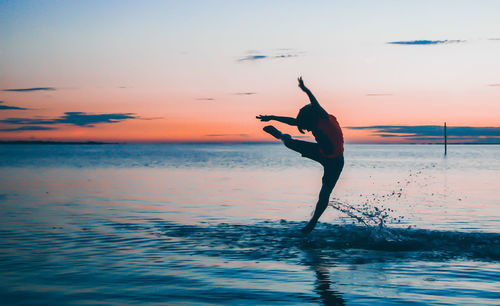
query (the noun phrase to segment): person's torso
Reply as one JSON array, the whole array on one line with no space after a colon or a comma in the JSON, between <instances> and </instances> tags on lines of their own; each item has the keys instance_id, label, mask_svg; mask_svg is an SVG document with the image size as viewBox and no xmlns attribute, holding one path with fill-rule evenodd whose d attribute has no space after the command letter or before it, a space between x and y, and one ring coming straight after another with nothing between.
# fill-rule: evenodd
<instances>
[{"instance_id":1,"label":"person's torso","mask_svg":"<svg viewBox=\"0 0 500 306\"><path fill-rule=\"evenodd\" d=\"M318 122L317 129L312 132L320 148L320 153L326 157L331 158L336 157L342 154L344 150L343 145L343 136L341 128L337 120L334 115L329 115L328 118L321 118Z\"/></svg>"}]
</instances>

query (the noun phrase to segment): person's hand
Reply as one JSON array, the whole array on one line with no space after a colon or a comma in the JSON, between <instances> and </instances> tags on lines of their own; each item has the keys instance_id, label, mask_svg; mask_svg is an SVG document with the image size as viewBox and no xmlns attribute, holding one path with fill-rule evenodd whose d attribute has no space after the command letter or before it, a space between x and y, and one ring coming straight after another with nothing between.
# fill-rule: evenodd
<instances>
[{"instance_id":1,"label":"person's hand","mask_svg":"<svg viewBox=\"0 0 500 306\"><path fill-rule=\"evenodd\" d=\"M305 87L302 77L300 76L298 79L298 87L302 89L303 90L307 89L306 88L306 85Z\"/></svg>"},{"instance_id":2,"label":"person's hand","mask_svg":"<svg viewBox=\"0 0 500 306\"><path fill-rule=\"evenodd\" d=\"M268 121L272 120L272 116L268 115L259 115L255 117L258 119L259 119L264 122L268 122Z\"/></svg>"}]
</instances>

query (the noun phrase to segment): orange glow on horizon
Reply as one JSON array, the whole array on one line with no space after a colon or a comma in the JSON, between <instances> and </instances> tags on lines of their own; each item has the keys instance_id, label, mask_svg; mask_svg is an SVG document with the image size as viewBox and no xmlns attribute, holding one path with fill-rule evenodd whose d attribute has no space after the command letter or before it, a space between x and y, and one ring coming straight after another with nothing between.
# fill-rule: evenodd
<instances>
[{"instance_id":1,"label":"orange glow on horizon","mask_svg":"<svg viewBox=\"0 0 500 306\"><path fill-rule=\"evenodd\" d=\"M132 113L137 119L128 119L115 123L98 123L91 127L84 127L67 124L45 125L57 129L32 131L0 132L0 140L90 141L146 143L169 142L270 142L275 140L261 130L266 124L272 124L284 132L296 136L305 136L298 133L297 128L276 122L261 122L254 117L259 114L271 114L295 117L298 109L307 103L307 98L293 86L292 91L279 100L275 94L268 94L245 96L223 95L214 100L201 100L189 94L168 94L160 92L144 94L139 88L123 89L62 90L47 92L22 94L5 92L4 105L13 105L26 108L28 110L3 110L0 119L15 118L59 118L66 112L75 112L87 110L89 114L114 113ZM449 126L497 126L496 112L487 111L496 101L496 97L484 95L476 107L484 109L480 118L468 115L469 102L449 110L448 106L454 98L469 101L474 95L456 97L444 94L427 95L423 94L399 93L387 96L367 96L360 93L341 92L334 95L319 90L316 95L326 110L336 116L342 126L346 143L398 143L413 142L400 137L386 137L374 136L371 130L352 130L349 126L394 125L442 125L446 118ZM40 103L50 103L51 108L39 108ZM1 123L0 128L12 128L12 125ZM64 102L68 100L72 101L71 106ZM314 141L311 136L305 140Z\"/></svg>"}]
</instances>

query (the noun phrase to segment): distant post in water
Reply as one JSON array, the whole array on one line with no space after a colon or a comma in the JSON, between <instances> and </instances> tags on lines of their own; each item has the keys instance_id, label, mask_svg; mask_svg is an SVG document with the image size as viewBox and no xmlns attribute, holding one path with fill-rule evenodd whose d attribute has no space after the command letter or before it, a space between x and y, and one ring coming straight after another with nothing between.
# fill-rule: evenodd
<instances>
[{"instance_id":1,"label":"distant post in water","mask_svg":"<svg viewBox=\"0 0 500 306\"><path fill-rule=\"evenodd\" d=\"M447 129L446 122L444 122L444 154L446 157L447 153Z\"/></svg>"}]
</instances>

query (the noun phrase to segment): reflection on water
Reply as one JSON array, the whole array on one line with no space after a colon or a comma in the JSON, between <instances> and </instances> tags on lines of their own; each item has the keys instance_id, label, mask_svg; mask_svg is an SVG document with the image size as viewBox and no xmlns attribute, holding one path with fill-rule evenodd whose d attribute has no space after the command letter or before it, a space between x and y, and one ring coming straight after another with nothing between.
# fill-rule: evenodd
<instances>
[{"instance_id":1,"label":"reflection on water","mask_svg":"<svg viewBox=\"0 0 500 306\"><path fill-rule=\"evenodd\" d=\"M302 236L299 230L311 214L320 186L321 168L277 145L76 146L0 146L0 299L9 303L104 303L115 304L146 303L277 303L290 304L309 302L331 305L416 302L420 303L493 304L500 298L500 220L499 199L500 149L496 146L451 146L445 161L438 146L346 146L346 167L333 196L332 205L311 236Z\"/></svg>"},{"instance_id":2,"label":"reflection on water","mask_svg":"<svg viewBox=\"0 0 500 306\"><path fill-rule=\"evenodd\" d=\"M304 263L310 265L312 269L316 273L315 290L319 297L319 302L325 305L345 305L345 301L342 297L342 294L336 291L331 287L335 285L330 278L330 265L328 264L328 260L323 257L320 250L312 248L305 250L306 260Z\"/></svg>"}]
</instances>

